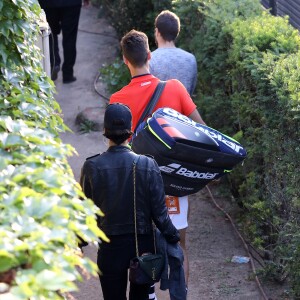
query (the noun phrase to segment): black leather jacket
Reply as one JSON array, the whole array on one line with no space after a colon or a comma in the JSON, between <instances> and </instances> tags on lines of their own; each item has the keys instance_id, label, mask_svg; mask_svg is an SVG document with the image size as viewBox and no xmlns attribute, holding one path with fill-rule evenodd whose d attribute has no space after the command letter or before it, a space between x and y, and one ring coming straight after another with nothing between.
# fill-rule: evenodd
<instances>
[{"instance_id":1,"label":"black leather jacket","mask_svg":"<svg viewBox=\"0 0 300 300\"><path fill-rule=\"evenodd\" d=\"M138 155L125 146L113 146L102 154L91 157L86 160L81 171L80 183L85 194L89 198L91 198L104 214L104 217L98 217L98 226L108 235L117 235L134 233L134 202L133 194L134 190L133 175L133 162L139 156L136 167L136 204L137 230L138 234L148 234L152 233L152 220L164 236L168 242L174 243L179 241L179 234L169 218L165 202L164 188L162 178L157 164L152 158L142 155Z\"/></svg>"}]
</instances>

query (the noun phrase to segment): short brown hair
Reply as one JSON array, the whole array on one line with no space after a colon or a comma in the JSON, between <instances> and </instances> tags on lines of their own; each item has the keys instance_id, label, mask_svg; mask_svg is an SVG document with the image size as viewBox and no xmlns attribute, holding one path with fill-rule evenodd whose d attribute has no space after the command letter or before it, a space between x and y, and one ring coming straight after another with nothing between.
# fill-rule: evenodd
<instances>
[{"instance_id":1,"label":"short brown hair","mask_svg":"<svg viewBox=\"0 0 300 300\"><path fill-rule=\"evenodd\" d=\"M174 13L168 10L164 10L156 17L155 22L155 26L158 30L162 37L165 41L175 41L180 31L180 20L178 16Z\"/></svg>"},{"instance_id":2,"label":"short brown hair","mask_svg":"<svg viewBox=\"0 0 300 300\"><path fill-rule=\"evenodd\" d=\"M133 30L132 30L125 35L124 35L121 41L121 46L124 57L135 67L141 67L147 63L149 50L148 38L145 33L139 31Z\"/></svg>"}]
</instances>

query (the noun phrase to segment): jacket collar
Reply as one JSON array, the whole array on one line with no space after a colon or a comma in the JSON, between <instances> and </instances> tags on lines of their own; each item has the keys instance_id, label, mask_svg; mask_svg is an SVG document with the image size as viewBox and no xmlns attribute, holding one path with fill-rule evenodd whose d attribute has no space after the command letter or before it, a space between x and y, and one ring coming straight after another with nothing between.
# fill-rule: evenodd
<instances>
[{"instance_id":1,"label":"jacket collar","mask_svg":"<svg viewBox=\"0 0 300 300\"><path fill-rule=\"evenodd\" d=\"M132 151L128 146L118 145L114 146L109 147L107 151L112 152L119 152L128 151Z\"/></svg>"}]
</instances>

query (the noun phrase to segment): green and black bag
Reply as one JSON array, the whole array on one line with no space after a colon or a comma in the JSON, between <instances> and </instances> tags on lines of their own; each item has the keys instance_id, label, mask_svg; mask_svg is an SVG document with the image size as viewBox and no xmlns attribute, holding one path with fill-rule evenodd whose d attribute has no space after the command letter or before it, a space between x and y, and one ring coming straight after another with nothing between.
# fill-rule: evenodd
<instances>
[{"instance_id":1,"label":"green and black bag","mask_svg":"<svg viewBox=\"0 0 300 300\"><path fill-rule=\"evenodd\" d=\"M152 155L158 164L162 175L166 195L183 196L195 193L204 187L211 181L219 178L232 171L233 167L242 162L246 157L247 153L243 146L235 140L210 127L195 122L189 118L170 108L165 107L157 110L145 121L138 127L132 141L132 149L135 153Z\"/></svg>"}]
</instances>

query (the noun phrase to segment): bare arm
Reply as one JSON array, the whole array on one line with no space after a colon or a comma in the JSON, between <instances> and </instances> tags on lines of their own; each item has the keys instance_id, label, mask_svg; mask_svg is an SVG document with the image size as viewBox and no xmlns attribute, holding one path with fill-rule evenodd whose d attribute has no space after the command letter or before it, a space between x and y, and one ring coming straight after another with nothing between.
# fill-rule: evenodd
<instances>
[{"instance_id":1,"label":"bare arm","mask_svg":"<svg viewBox=\"0 0 300 300\"><path fill-rule=\"evenodd\" d=\"M203 120L200 114L196 108L188 117L192 119L194 121L203 125L207 125L206 124Z\"/></svg>"}]
</instances>

